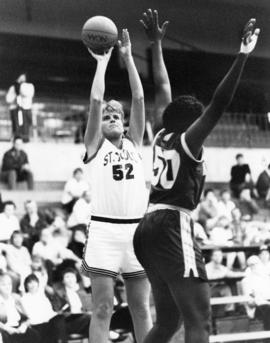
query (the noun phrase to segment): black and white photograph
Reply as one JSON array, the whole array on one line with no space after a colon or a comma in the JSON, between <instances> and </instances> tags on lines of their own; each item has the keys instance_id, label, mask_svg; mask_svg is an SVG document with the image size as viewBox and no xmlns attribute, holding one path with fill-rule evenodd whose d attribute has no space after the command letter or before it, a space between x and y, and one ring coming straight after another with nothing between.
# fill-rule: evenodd
<instances>
[{"instance_id":1,"label":"black and white photograph","mask_svg":"<svg viewBox=\"0 0 270 343\"><path fill-rule=\"evenodd\" d=\"M270 0L0 0L0 343L253 343L270 343Z\"/></svg>"}]
</instances>

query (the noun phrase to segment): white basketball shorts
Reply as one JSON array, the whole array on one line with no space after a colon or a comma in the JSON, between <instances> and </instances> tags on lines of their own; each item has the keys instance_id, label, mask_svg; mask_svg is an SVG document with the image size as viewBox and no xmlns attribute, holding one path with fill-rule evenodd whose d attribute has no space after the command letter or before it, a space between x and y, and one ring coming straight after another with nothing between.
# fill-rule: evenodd
<instances>
[{"instance_id":1,"label":"white basketball shorts","mask_svg":"<svg viewBox=\"0 0 270 343\"><path fill-rule=\"evenodd\" d=\"M121 273L124 279L139 277L145 277L146 275L143 268L136 258L133 247L133 236L138 225L139 219L133 219L129 220L123 219L115 219L92 216L88 231L87 240L85 245L81 269L84 274L89 276L89 273L101 274L106 276L115 277L120 273Z\"/></svg>"}]
</instances>

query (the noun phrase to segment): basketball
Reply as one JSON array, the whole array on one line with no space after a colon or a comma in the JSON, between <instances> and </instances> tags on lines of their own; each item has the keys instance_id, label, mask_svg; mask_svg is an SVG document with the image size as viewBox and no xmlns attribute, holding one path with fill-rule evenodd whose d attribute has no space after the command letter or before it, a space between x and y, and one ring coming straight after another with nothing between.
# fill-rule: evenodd
<instances>
[{"instance_id":1,"label":"basketball","mask_svg":"<svg viewBox=\"0 0 270 343\"><path fill-rule=\"evenodd\" d=\"M94 16L86 21L82 29L82 40L86 47L91 49L95 53L99 54L103 54L107 50L116 44L118 37L118 31L116 26L112 20L104 16Z\"/></svg>"}]
</instances>

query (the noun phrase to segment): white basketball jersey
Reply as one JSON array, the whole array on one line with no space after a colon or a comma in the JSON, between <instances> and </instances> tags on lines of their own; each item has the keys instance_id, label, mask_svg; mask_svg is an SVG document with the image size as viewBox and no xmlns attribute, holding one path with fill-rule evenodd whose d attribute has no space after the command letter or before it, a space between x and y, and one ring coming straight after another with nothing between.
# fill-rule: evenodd
<instances>
[{"instance_id":1,"label":"white basketball jersey","mask_svg":"<svg viewBox=\"0 0 270 343\"><path fill-rule=\"evenodd\" d=\"M142 159L133 142L127 138L123 138L122 148L120 150L108 140L104 139L103 143L95 155L87 161L88 165L86 173L89 178L89 182L91 186L92 210L92 215L115 218L139 218L143 216L146 210L148 199L148 192L145 184L144 169L142 163Z\"/></svg>"}]
</instances>

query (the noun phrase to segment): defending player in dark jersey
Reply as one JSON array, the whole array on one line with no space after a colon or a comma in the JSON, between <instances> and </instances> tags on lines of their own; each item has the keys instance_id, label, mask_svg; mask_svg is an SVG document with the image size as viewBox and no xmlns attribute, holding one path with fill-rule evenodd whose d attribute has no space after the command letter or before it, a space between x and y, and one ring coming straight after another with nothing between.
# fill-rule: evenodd
<instances>
[{"instance_id":1,"label":"defending player in dark jersey","mask_svg":"<svg viewBox=\"0 0 270 343\"><path fill-rule=\"evenodd\" d=\"M183 316L185 328L185 343L205 343L209 341L210 304L209 299L209 287L207 281L204 264L201 252L194 239L192 218L189 213L198 205L204 181L203 154L203 143L231 101L237 86L248 55L254 50L260 30L255 28L255 19L251 19L245 27L240 50L231 68L217 88L209 105L204 109L201 103L195 98L191 96L181 96L169 104L163 112L163 129L157 134L154 144L154 151L153 174L149 207L147 213L141 221L134 237L134 246L136 255L146 271L152 286L157 315L156 323L143 343L163 343L168 342L178 328Z\"/></svg>"}]
</instances>

